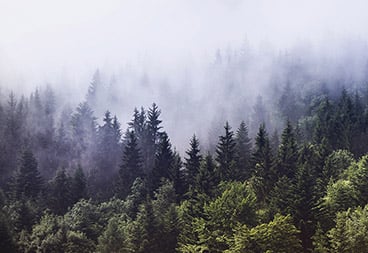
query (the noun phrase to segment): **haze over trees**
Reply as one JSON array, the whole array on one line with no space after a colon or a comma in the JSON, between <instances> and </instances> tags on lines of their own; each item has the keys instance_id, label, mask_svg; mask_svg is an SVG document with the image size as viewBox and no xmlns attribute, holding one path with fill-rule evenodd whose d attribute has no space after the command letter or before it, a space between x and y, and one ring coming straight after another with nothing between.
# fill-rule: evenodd
<instances>
[{"instance_id":1,"label":"haze over trees","mask_svg":"<svg viewBox=\"0 0 368 253\"><path fill-rule=\"evenodd\" d=\"M334 89L316 87L301 88L296 85L296 79L289 77L283 88L274 91L273 110L266 106L262 97L255 98L252 112L237 115L254 115L233 125L224 120L217 136L209 133L211 144L203 145L200 137L195 133L188 139L184 152L177 151L165 127L164 113L155 102L147 108L133 109L127 126L121 123L123 119L107 110L100 114L94 112L100 110L101 86L100 72L96 72L84 100L73 108L60 106L64 102L51 87L38 88L26 97L11 92L0 100L0 143L1 149L0 166L0 244L6 252L265 252L364 252L368 243L365 226L367 213L368 146L364 144L368 137L368 93L364 83L354 86L340 81L343 85ZM293 75L300 74L304 69L294 70Z\"/></svg>"}]
</instances>

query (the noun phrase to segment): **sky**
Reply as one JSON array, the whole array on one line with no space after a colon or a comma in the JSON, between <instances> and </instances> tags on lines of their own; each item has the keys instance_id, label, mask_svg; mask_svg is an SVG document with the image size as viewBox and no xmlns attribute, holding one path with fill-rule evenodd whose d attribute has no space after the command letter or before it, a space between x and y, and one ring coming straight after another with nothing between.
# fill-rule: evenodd
<instances>
[{"instance_id":1,"label":"sky","mask_svg":"<svg viewBox=\"0 0 368 253\"><path fill-rule=\"evenodd\" d=\"M76 78L82 78L98 67L123 65L128 62L137 62L149 59L155 63L169 66L184 60L212 56L218 48L235 47L246 41L255 47L270 46L280 49L288 48L299 41L308 41L317 44L326 39L354 36L365 40L368 36L368 16L366 12L368 5L367 1L319 0L253 0L133 0L65 0L61 1L51 0L0 0L0 77L15 85L14 80L18 80L18 85L24 85L24 80L34 86L39 82L51 81L63 71L67 71Z\"/></svg>"},{"instance_id":2,"label":"sky","mask_svg":"<svg viewBox=\"0 0 368 253\"><path fill-rule=\"evenodd\" d=\"M116 92L128 94L112 110L120 116L123 124L129 119L134 107L147 106L156 101L163 110L163 118L174 143L186 143L192 133L198 131L209 132L213 121L198 117L193 121L193 114L185 114L185 108L175 107L177 98L167 98L173 90L182 88L188 77L195 86L196 99L207 108L207 117L211 118L217 112L213 102L221 107L226 102L214 97L220 90L211 94L211 98L206 95L213 83L225 81L207 76L206 68L214 59L218 49L225 51L233 49L239 50L244 45L265 55L257 56L255 65L247 69L244 94L237 94L236 101L247 100L240 95L255 97L262 93L274 66L267 63L267 52L285 52L296 49L310 66L315 66L315 72L333 76L341 69L339 64L343 64L348 74L361 75L366 60L368 44L367 14L368 2L363 0L172 0L0 0L0 95L5 96L12 90L27 96L37 87L49 84L55 88L58 94L68 98L66 102L79 103L84 98L93 74L99 68L108 80L116 73L122 84ZM159 92L152 92L148 88L143 98L134 86L146 71ZM129 65L134 67L133 76L129 76ZM330 57L325 63L321 60L320 55ZM104 101L101 106L105 111L108 101ZM233 107L229 107L227 111L234 113ZM178 122L181 127L182 131L177 131ZM186 77L186 67L189 71Z\"/></svg>"}]
</instances>

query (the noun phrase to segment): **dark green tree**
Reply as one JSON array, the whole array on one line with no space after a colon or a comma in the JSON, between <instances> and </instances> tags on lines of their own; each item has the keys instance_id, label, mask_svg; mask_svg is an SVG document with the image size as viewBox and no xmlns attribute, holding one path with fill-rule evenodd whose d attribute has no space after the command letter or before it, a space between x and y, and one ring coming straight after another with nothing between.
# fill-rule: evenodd
<instances>
[{"instance_id":1,"label":"dark green tree","mask_svg":"<svg viewBox=\"0 0 368 253\"><path fill-rule=\"evenodd\" d=\"M189 187L192 187L195 183L195 179L197 176L199 172L202 158L201 154L200 154L199 141L195 135L194 134L190 141L190 146L189 150L186 151L187 158L185 158L185 164L184 162L185 167L186 177L186 181Z\"/></svg>"},{"instance_id":2,"label":"dark green tree","mask_svg":"<svg viewBox=\"0 0 368 253\"><path fill-rule=\"evenodd\" d=\"M122 163L120 167L119 173L119 177L118 190L117 195L121 197L121 198L125 198L129 193L129 191L132 186L135 179L139 177L143 177L142 160L140 150L138 147L137 139L134 131L127 131L126 138L126 144L123 153Z\"/></svg>"},{"instance_id":3,"label":"dark green tree","mask_svg":"<svg viewBox=\"0 0 368 253\"><path fill-rule=\"evenodd\" d=\"M28 148L22 154L19 170L17 172L15 179L15 198L20 199L23 197L34 199L36 199L41 192L43 185L43 181L38 170L38 165L36 159L33 154Z\"/></svg>"},{"instance_id":4,"label":"dark green tree","mask_svg":"<svg viewBox=\"0 0 368 253\"><path fill-rule=\"evenodd\" d=\"M171 179L171 173L173 170L174 160L174 156L173 152L171 148L171 144L168 137L166 133L162 133L160 142L158 146L158 151L155 160L155 165L152 171L150 176L150 180L151 184L150 185L151 191L157 190L160 185L162 177L163 178Z\"/></svg>"},{"instance_id":5,"label":"dark green tree","mask_svg":"<svg viewBox=\"0 0 368 253\"><path fill-rule=\"evenodd\" d=\"M248 135L248 129L244 121L242 121L236 133L235 139L236 143L236 159L237 175L239 175L239 180L249 179L251 176L250 162L252 145L251 140Z\"/></svg>"},{"instance_id":6,"label":"dark green tree","mask_svg":"<svg viewBox=\"0 0 368 253\"><path fill-rule=\"evenodd\" d=\"M273 181L273 175L272 168L273 160L268 135L265 128L265 124L261 124L257 135L255 140L255 144L251 159L251 162L253 170L253 179L252 179L257 195L260 200L265 200L267 193L271 190Z\"/></svg>"},{"instance_id":7,"label":"dark green tree","mask_svg":"<svg viewBox=\"0 0 368 253\"><path fill-rule=\"evenodd\" d=\"M236 143L232 135L234 135L228 122L227 121L224 127L225 131L224 135L219 137L219 142L217 146L216 153L216 160L218 164L217 170L217 174L220 180L224 181L237 179L235 168L236 158Z\"/></svg>"},{"instance_id":8,"label":"dark green tree","mask_svg":"<svg viewBox=\"0 0 368 253\"><path fill-rule=\"evenodd\" d=\"M71 190L72 194L73 202L74 203L80 200L80 199L87 198L87 183L85 175L81 166L79 165L77 169L75 171L73 176L71 180Z\"/></svg>"},{"instance_id":9,"label":"dark green tree","mask_svg":"<svg viewBox=\"0 0 368 253\"><path fill-rule=\"evenodd\" d=\"M70 177L66 174L65 169L59 169L56 173L55 177L53 179L49 184L49 193L48 191L49 199L49 206L54 213L60 215L65 214L69 207L73 204L72 187L72 181Z\"/></svg>"},{"instance_id":10,"label":"dark green tree","mask_svg":"<svg viewBox=\"0 0 368 253\"><path fill-rule=\"evenodd\" d=\"M297 167L298 154L297 145L294 133L293 128L290 121L287 121L286 127L283 131L281 138L281 142L277 158L277 177L286 176L292 179L295 175Z\"/></svg>"}]
</instances>

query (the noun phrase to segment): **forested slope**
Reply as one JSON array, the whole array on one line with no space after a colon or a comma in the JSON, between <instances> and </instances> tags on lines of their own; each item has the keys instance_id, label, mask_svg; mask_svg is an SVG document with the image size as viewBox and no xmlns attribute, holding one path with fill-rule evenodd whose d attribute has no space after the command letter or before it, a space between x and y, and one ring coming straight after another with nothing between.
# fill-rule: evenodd
<instances>
[{"instance_id":1,"label":"forested slope","mask_svg":"<svg viewBox=\"0 0 368 253\"><path fill-rule=\"evenodd\" d=\"M161 111L155 103L148 108L135 109L131 120L127 126L121 125L118 118L107 111L99 124L88 98L73 109L56 110L57 97L51 88L35 91L28 97L20 97L12 93L0 103L0 166L1 172L0 248L6 252L275 252L365 252L368 247L368 155L368 94L363 85L360 89L340 88L340 96L323 89L316 90L303 100L291 96L297 92L289 83L279 93L280 99L274 109L283 125L280 134L264 122L260 124L254 137L248 133L248 124L243 122L233 128L225 121L222 133L214 143L215 151L201 146L201 141L195 134L188 142L187 151L181 154L173 147L161 116ZM259 99L253 109L256 117L261 105Z\"/></svg>"}]
</instances>

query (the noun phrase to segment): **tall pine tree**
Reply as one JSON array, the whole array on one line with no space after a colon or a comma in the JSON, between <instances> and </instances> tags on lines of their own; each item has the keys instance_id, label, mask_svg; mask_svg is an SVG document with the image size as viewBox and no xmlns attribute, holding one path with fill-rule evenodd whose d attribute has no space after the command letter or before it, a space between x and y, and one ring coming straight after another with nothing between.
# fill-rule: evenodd
<instances>
[{"instance_id":1,"label":"tall pine tree","mask_svg":"<svg viewBox=\"0 0 368 253\"><path fill-rule=\"evenodd\" d=\"M220 180L224 181L237 179L237 176L235 172L236 150L236 144L233 135L234 135L228 122L227 121L224 127L225 131L224 135L219 137L219 142L217 146L216 153L217 155L216 160L218 164L217 173L220 179Z\"/></svg>"}]
</instances>

